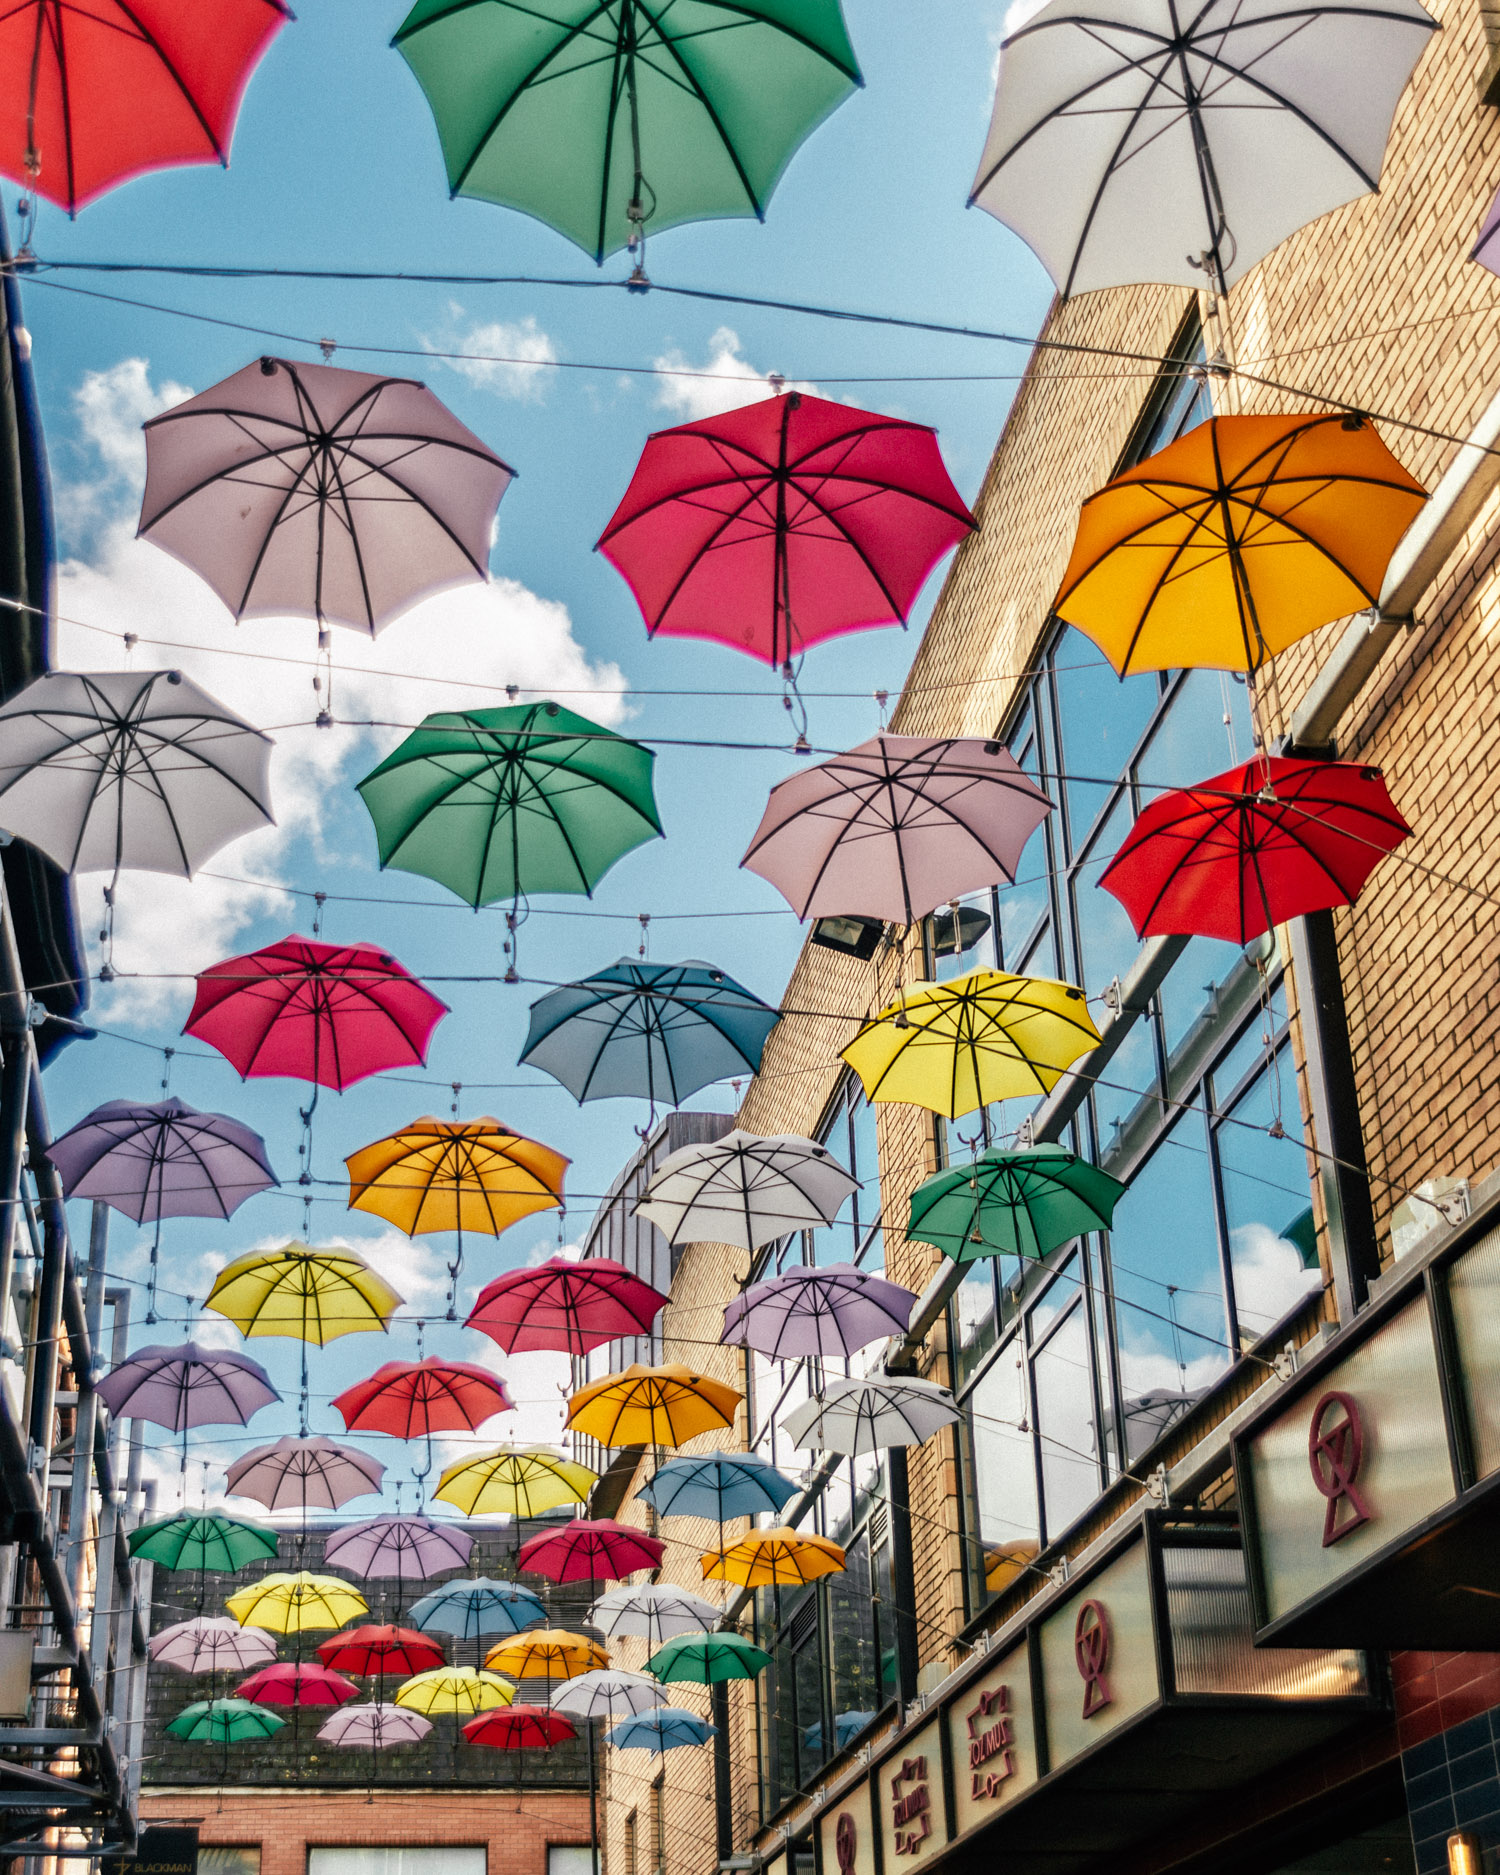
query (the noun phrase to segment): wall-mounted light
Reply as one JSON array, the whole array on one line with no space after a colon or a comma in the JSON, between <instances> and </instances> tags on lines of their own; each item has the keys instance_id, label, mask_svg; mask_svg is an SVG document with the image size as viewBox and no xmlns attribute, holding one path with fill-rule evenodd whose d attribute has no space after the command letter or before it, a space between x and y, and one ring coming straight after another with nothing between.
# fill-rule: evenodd
<instances>
[{"instance_id":1,"label":"wall-mounted light","mask_svg":"<svg viewBox=\"0 0 1500 1875\"><path fill-rule=\"evenodd\" d=\"M823 917L815 921L810 934L811 942L863 960L869 960L876 950L883 928L880 922L854 916Z\"/></svg>"},{"instance_id":2,"label":"wall-mounted light","mask_svg":"<svg viewBox=\"0 0 1500 1875\"><path fill-rule=\"evenodd\" d=\"M1451 1834L1447 1839L1447 1859L1449 1875L1482 1875L1483 1861L1482 1847L1478 1837L1470 1832L1464 1831Z\"/></svg>"}]
</instances>

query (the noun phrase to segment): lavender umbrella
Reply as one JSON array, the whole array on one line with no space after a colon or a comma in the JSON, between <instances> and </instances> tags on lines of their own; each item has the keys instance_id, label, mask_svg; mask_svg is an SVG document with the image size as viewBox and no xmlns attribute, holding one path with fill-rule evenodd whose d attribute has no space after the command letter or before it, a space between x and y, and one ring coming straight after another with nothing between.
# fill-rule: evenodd
<instances>
[{"instance_id":1,"label":"lavender umbrella","mask_svg":"<svg viewBox=\"0 0 1500 1875\"><path fill-rule=\"evenodd\" d=\"M377 1749L418 1742L433 1730L432 1721L419 1714L394 1705L352 1704L335 1710L319 1729L317 1736L323 1742L341 1746Z\"/></svg>"},{"instance_id":2,"label":"lavender umbrella","mask_svg":"<svg viewBox=\"0 0 1500 1875\"><path fill-rule=\"evenodd\" d=\"M239 1352L206 1348L189 1341L177 1347L150 1346L137 1351L99 1380L95 1390L114 1416L147 1420L177 1433L204 1424L246 1424L258 1409L281 1398L261 1365Z\"/></svg>"},{"instance_id":3,"label":"lavender umbrella","mask_svg":"<svg viewBox=\"0 0 1500 1875\"><path fill-rule=\"evenodd\" d=\"M379 1493L385 1466L368 1454L322 1437L300 1438L288 1436L244 1454L227 1468L227 1483L231 1494L253 1498L271 1510L335 1509L357 1496Z\"/></svg>"},{"instance_id":4,"label":"lavender umbrella","mask_svg":"<svg viewBox=\"0 0 1500 1875\"><path fill-rule=\"evenodd\" d=\"M162 1629L149 1640L148 1650L153 1661L197 1675L225 1670L237 1672L253 1670L276 1658L277 1637L264 1629L244 1628L227 1616L199 1616Z\"/></svg>"},{"instance_id":5,"label":"lavender umbrella","mask_svg":"<svg viewBox=\"0 0 1500 1875\"><path fill-rule=\"evenodd\" d=\"M913 1292L844 1262L816 1267L797 1267L748 1289L725 1309L722 1343L748 1347L777 1360L812 1356L845 1357L871 1341L906 1330L916 1298Z\"/></svg>"},{"instance_id":6,"label":"lavender umbrella","mask_svg":"<svg viewBox=\"0 0 1500 1875\"><path fill-rule=\"evenodd\" d=\"M325 1562L334 1563L360 1577L385 1577L408 1581L425 1580L449 1569L467 1567L473 1539L464 1532L418 1515L384 1515L342 1529L328 1541L324 1551Z\"/></svg>"}]
</instances>

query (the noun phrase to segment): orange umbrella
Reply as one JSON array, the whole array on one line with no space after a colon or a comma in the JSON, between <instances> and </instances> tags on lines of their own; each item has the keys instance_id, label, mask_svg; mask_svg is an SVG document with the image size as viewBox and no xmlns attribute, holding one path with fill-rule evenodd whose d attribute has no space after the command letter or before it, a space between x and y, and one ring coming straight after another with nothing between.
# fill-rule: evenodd
<instances>
[{"instance_id":1,"label":"orange umbrella","mask_svg":"<svg viewBox=\"0 0 1500 1875\"><path fill-rule=\"evenodd\" d=\"M1285 416L1214 417L1119 476L1084 503L1071 558L1055 602L1056 613L1092 638L1120 674L1190 666L1253 672L1283 648L1322 625L1377 603L1392 552L1426 498L1424 489L1401 466L1367 420L1356 416L1301 413Z\"/></svg>"},{"instance_id":2,"label":"orange umbrella","mask_svg":"<svg viewBox=\"0 0 1500 1875\"><path fill-rule=\"evenodd\" d=\"M734 1542L701 1555L702 1577L728 1581L745 1587L801 1585L845 1568L845 1551L830 1539L784 1527L753 1530Z\"/></svg>"},{"instance_id":3,"label":"orange umbrella","mask_svg":"<svg viewBox=\"0 0 1500 1875\"><path fill-rule=\"evenodd\" d=\"M586 1636L561 1629L541 1629L505 1637L485 1655L485 1669L521 1682L545 1680L549 1705L553 1680L563 1681L608 1665L610 1656L605 1648Z\"/></svg>"},{"instance_id":4,"label":"orange umbrella","mask_svg":"<svg viewBox=\"0 0 1500 1875\"><path fill-rule=\"evenodd\" d=\"M621 1373L588 1385L570 1397L565 1424L609 1447L632 1445L679 1445L705 1431L732 1427L742 1393L677 1363L653 1367L633 1364Z\"/></svg>"}]
</instances>

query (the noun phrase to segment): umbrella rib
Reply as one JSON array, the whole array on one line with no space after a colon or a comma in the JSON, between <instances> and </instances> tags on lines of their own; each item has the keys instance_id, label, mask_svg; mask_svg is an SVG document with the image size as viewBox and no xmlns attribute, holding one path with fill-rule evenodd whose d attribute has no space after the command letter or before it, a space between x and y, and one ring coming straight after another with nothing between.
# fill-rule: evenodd
<instances>
[{"instance_id":1,"label":"umbrella rib","mask_svg":"<svg viewBox=\"0 0 1500 1875\"><path fill-rule=\"evenodd\" d=\"M672 3L668 0L660 15L653 11L649 0L633 0L633 4L648 20L679 69L684 80L710 122L758 220L764 220L764 206L751 182L742 160L718 112L677 45L664 29L662 22ZM789 31L789 37L799 37Z\"/></svg>"}]
</instances>

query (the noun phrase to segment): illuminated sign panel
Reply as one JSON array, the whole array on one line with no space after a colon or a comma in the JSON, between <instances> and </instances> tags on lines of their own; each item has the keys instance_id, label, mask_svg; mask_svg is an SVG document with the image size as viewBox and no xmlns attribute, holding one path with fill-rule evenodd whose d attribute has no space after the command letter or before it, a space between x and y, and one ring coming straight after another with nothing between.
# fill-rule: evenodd
<instances>
[{"instance_id":1,"label":"illuminated sign panel","mask_svg":"<svg viewBox=\"0 0 1500 1875\"><path fill-rule=\"evenodd\" d=\"M948 1838L942 1759L941 1728L936 1720L905 1737L898 1752L882 1764L877 1775L877 1797L886 1875L919 1865L946 1845Z\"/></svg>"},{"instance_id":2,"label":"illuminated sign panel","mask_svg":"<svg viewBox=\"0 0 1500 1875\"><path fill-rule=\"evenodd\" d=\"M1038 1775L1028 1653L1024 1645L1008 1652L947 1708L947 1717L953 1776L955 1834L962 1834L989 1819L1032 1787Z\"/></svg>"}]
</instances>

